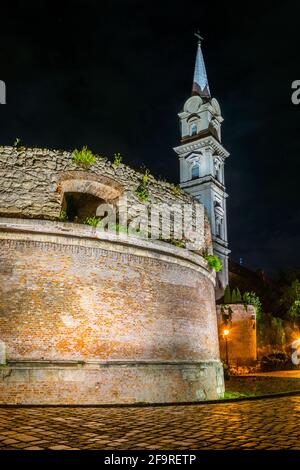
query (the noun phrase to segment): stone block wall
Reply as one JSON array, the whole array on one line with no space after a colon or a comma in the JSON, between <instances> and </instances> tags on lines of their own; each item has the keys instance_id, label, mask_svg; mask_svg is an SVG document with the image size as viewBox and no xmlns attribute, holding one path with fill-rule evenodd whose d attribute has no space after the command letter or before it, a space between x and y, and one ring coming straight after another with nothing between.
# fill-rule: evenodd
<instances>
[{"instance_id":1,"label":"stone block wall","mask_svg":"<svg viewBox=\"0 0 300 470\"><path fill-rule=\"evenodd\" d=\"M98 157L95 164L87 169L74 163L71 152L36 148L20 148L4 146L0 148L0 216L55 220L59 220L63 204L64 192L70 191L89 192L100 197L109 202L116 202L120 196L126 195L129 207L129 218L133 219L138 214L141 203L136 193L137 189L141 183L143 174L121 163L117 168L106 158ZM197 206L204 211L203 205L199 204L189 195L183 192L174 191L174 187L170 184L156 179L150 174L148 187L149 193L149 200L143 205L148 206L152 204L165 204L167 208L172 205L176 209L176 205L180 207L184 204ZM203 251L212 252L211 232L207 216L205 215L204 222L198 229L198 237L203 240Z\"/></svg>"}]
</instances>

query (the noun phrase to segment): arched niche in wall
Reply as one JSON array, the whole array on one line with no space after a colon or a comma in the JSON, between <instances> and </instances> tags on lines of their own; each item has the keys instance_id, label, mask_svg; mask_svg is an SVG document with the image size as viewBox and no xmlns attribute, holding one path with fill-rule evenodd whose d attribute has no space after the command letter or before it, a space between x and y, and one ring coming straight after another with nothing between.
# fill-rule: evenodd
<instances>
[{"instance_id":1,"label":"arched niche in wall","mask_svg":"<svg viewBox=\"0 0 300 470\"><path fill-rule=\"evenodd\" d=\"M88 217L96 216L97 210L100 205L104 203L115 205L123 192L123 187L118 183L110 178L102 176L91 175L85 172L74 172L65 173L61 178L57 190L61 195L61 207L65 214L67 220L71 222L82 222Z\"/></svg>"}]
</instances>

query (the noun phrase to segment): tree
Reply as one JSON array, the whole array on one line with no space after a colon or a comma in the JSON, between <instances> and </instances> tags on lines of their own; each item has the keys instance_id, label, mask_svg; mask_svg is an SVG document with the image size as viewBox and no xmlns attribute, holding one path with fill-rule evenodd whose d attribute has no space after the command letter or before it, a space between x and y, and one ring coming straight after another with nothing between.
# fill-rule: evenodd
<instances>
[{"instance_id":1,"label":"tree","mask_svg":"<svg viewBox=\"0 0 300 470\"><path fill-rule=\"evenodd\" d=\"M236 290L236 302L238 303L242 303L242 298L241 293L238 287Z\"/></svg>"},{"instance_id":2,"label":"tree","mask_svg":"<svg viewBox=\"0 0 300 470\"><path fill-rule=\"evenodd\" d=\"M224 292L224 304L230 304L231 302L231 294L230 287L231 286L227 285Z\"/></svg>"},{"instance_id":3,"label":"tree","mask_svg":"<svg viewBox=\"0 0 300 470\"><path fill-rule=\"evenodd\" d=\"M237 303L237 293L236 289L233 289L232 294L231 302L234 304Z\"/></svg>"},{"instance_id":4,"label":"tree","mask_svg":"<svg viewBox=\"0 0 300 470\"><path fill-rule=\"evenodd\" d=\"M260 322L263 313L262 309L262 305L260 299L256 293L254 292L245 292L243 295L243 303L246 305L251 305L255 307L256 314L256 318L257 322Z\"/></svg>"},{"instance_id":5,"label":"tree","mask_svg":"<svg viewBox=\"0 0 300 470\"><path fill-rule=\"evenodd\" d=\"M281 291L282 293L280 303L285 309L287 316L294 322L294 326L299 322L300 316L300 283L299 279L295 279L289 286L282 287Z\"/></svg>"}]
</instances>

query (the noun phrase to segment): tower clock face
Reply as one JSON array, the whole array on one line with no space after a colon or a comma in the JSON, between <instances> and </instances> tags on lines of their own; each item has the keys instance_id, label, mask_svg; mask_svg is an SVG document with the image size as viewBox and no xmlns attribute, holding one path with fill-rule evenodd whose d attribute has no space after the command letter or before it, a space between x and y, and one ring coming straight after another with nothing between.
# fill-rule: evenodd
<instances>
[{"instance_id":1,"label":"tower clock face","mask_svg":"<svg viewBox=\"0 0 300 470\"><path fill-rule=\"evenodd\" d=\"M198 112L202 104L202 100L201 97L197 96L192 96L194 97L189 98L187 102L186 103L186 111L190 113L194 113Z\"/></svg>"}]
</instances>

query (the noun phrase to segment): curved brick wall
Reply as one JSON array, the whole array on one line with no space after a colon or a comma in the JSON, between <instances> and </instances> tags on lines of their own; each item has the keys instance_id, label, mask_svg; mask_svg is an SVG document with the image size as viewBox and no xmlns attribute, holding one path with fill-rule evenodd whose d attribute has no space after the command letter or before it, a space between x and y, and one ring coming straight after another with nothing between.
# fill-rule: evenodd
<instances>
[{"instance_id":1,"label":"curved brick wall","mask_svg":"<svg viewBox=\"0 0 300 470\"><path fill-rule=\"evenodd\" d=\"M216 398L223 393L223 375L219 357L214 290L214 275L208 271L202 257L164 243L127 239L110 234L97 234L93 228L76 224L3 218L0 222L0 339L6 346L8 365L0 368L0 401L7 403L113 403L191 401Z\"/></svg>"}]
</instances>

